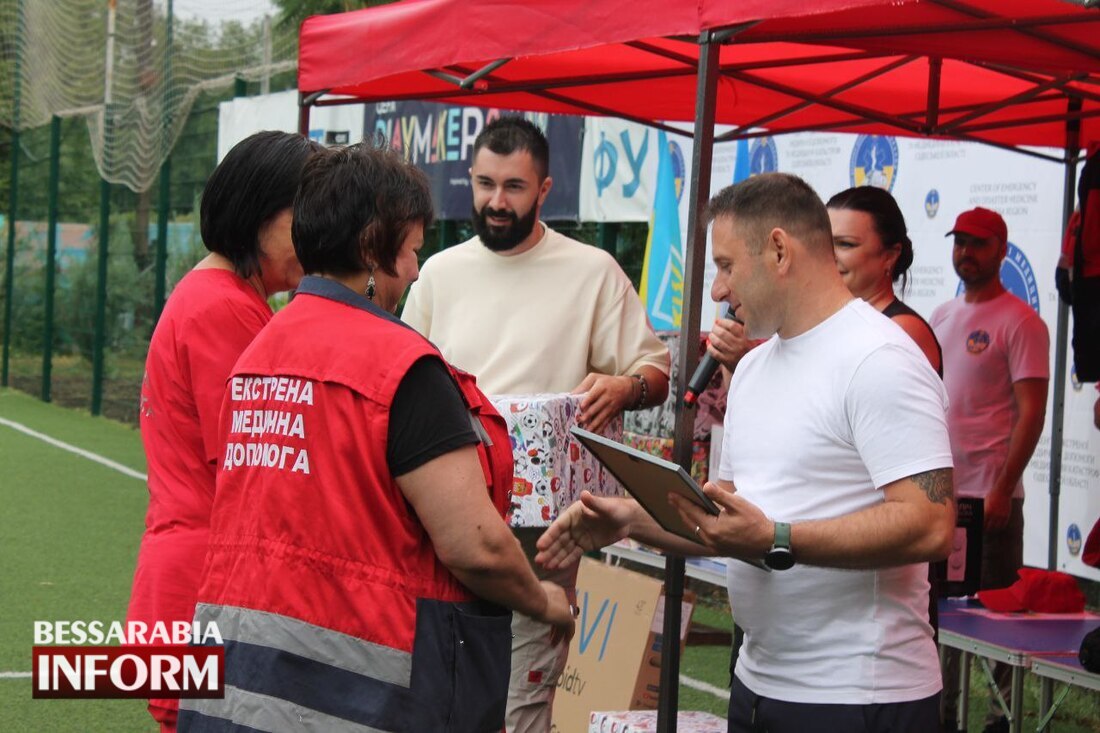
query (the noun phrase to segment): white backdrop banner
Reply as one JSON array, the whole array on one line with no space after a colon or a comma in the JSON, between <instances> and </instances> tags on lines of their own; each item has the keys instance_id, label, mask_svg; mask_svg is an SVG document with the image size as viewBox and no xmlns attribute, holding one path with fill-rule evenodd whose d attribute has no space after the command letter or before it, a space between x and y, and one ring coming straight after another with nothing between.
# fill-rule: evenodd
<instances>
[{"instance_id":1,"label":"white backdrop banner","mask_svg":"<svg viewBox=\"0 0 1100 733\"><path fill-rule=\"evenodd\" d=\"M293 90L260 96L238 98L219 104L218 157L219 162L233 146L253 133L265 130L280 130L286 132L296 132L298 128L298 92ZM315 107L311 110L309 137L325 146L361 142L363 133L364 107L361 103L335 106Z\"/></svg>"},{"instance_id":2,"label":"white backdrop banner","mask_svg":"<svg viewBox=\"0 0 1100 733\"><path fill-rule=\"evenodd\" d=\"M1001 276L1009 290L1033 307L1048 325L1052 340L1051 369L1053 373L1058 303L1053 279L1062 237L1063 166L979 144L847 134L808 133L753 139L748 146L751 173L781 170L804 178L824 200L850 186L874 184L892 191L905 215L915 255L908 286L900 296L927 319L938 305L958 295L960 284L951 262L952 240L945 236L960 212L979 205L999 211L1007 221L1010 242L1009 251ZM649 221L656 171L656 132L635 123L591 117L586 122L581 185L581 219L599 221ZM1093 403L1098 395L1092 385L1077 385L1071 376L1067 379L1061 497L1056 541L1059 570L1100 581L1100 571L1086 566L1079 560L1083 538L1100 515L1100 433L1093 426ZM1049 471L1052 404L1048 404L1047 426L1025 475L1025 563L1046 567L1049 537ZM711 193L733 182L736 142L715 146ZM708 297L714 272L708 243L702 314L703 329L707 329L718 311ZM688 137L670 136L680 150L681 179L690 173L692 142ZM681 224L686 243L687 199L681 193L687 182L680 186Z\"/></svg>"}]
</instances>

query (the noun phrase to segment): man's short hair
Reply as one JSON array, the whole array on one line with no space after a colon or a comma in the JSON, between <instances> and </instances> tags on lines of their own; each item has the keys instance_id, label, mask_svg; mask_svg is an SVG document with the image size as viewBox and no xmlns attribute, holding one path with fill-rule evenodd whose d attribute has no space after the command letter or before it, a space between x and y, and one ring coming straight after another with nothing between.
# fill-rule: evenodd
<instances>
[{"instance_id":1,"label":"man's short hair","mask_svg":"<svg viewBox=\"0 0 1100 733\"><path fill-rule=\"evenodd\" d=\"M277 215L292 206L303 168L310 156L323 149L320 145L301 135L277 131L262 131L254 134L236 144L214 170L205 184L200 206L200 227L203 243L209 251L220 254L230 260L236 273L246 279L260 272L260 230Z\"/></svg>"},{"instance_id":2,"label":"man's short hair","mask_svg":"<svg viewBox=\"0 0 1100 733\"><path fill-rule=\"evenodd\" d=\"M396 274L395 261L411 226L419 222L426 228L431 224L433 213L429 182L424 173L406 161L395 151L368 143L360 143L351 146L324 150L306 164L294 203L292 233L295 251L305 273L355 274L376 266L391 276Z\"/></svg>"},{"instance_id":3,"label":"man's short hair","mask_svg":"<svg viewBox=\"0 0 1100 733\"><path fill-rule=\"evenodd\" d=\"M535 124L524 118L515 116L501 116L485 125L475 140L473 152L474 157L483 147L498 155L507 156L519 151L526 151L531 155L536 167L536 171L540 181L547 177L549 168L549 146L545 135Z\"/></svg>"},{"instance_id":4,"label":"man's short hair","mask_svg":"<svg viewBox=\"0 0 1100 733\"><path fill-rule=\"evenodd\" d=\"M824 204L814 190L798 176L782 173L763 173L723 189L710 200L707 210L707 223L725 215L733 219L740 235L745 237L748 250L754 254L762 251L768 235L773 228L781 228L813 249L832 254L832 237L830 220Z\"/></svg>"}]
</instances>

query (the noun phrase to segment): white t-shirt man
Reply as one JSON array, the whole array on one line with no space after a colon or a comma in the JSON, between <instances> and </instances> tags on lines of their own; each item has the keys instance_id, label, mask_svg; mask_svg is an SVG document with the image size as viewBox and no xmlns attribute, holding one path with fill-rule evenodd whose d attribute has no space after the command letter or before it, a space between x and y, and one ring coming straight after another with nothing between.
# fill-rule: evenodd
<instances>
[{"instance_id":1,"label":"white t-shirt man","mask_svg":"<svg viewBox=\"0 0 1100 733\"><path fill-rule=\"evenodd\" d=\"M847 515L884 502L882 487L894 481L952 465L946 422L946 396L941 381L910 337L888 318L857 298L824 322L792 339L773 338L744 356L731 380L719 476L775 521L796 522ZM875 570L842 570L801 565L769 573L732 560L727 567L732 614L747 635L735 668L738 678L757 695L798 703L875 704L921 700L937 693L942 687L937 654L928 620L928 569L925 563Z\"/></svg>"},{"instance_id":2,"label":"white t-shirt man","mask_svg":"<svg viewBox=\"0 0 1100 733\"><path fill-rule=\"evenodd\" d=\"M1049 336L1047 326L1033 309L1011 293L1005 292L987 301L969 304L960 296L939 306L929 320L943 351L944 382L950 399L948 417L955 463L954 480L956 497L984 498L992 488L997 475L1006 460L1012 428L1017 416L1013 382L1030 378L1049 379ZM1023 499L1024 491L1022 479L1014 489L1013 498Z\"/></svg>"},{"instance_id":3,"label":"white t-shirt man","mask_svg":"<svg viewBox=\"0 0 1100 733\"><path fill-rule=\"evenodd\" d=\"M509 257L491 252L475 237L429 258L409 293L401 318L435 344L450 363L475 375L481 389L490 394L566 393L577 387L590 372L612 375L629 375L648 365L668 374L669 352L649 327L644 308L627 276L607 252L571 239L545 226L544 236L531 250Z\"/></svg>"}]
</instances>

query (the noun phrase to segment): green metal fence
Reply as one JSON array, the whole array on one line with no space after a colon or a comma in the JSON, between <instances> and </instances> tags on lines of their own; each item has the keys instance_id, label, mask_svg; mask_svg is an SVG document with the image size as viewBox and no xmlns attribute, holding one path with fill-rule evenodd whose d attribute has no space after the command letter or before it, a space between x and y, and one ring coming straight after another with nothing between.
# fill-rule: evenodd
<instances>
[{"instance_id":1,"label":"green metal fence","mask_svg":"<svg viewBox=\"0 0 1100 733\"><path fill-rule=\"evenodd\" d=\"M145 353L154 324L172 287L204 253L199 235L198 204L205 180L216 163L217 105L233 92L204 95L194 107L156 186L141 195L125 187L107 185L98 178L85 120L53 118L48 126L13 133L0 146L0 165L9 172L0 191L0 200L9 203L3 215L4 256L0 262L3 350L0 383L66 406L85 408L94 413L135 423Z\"/></svg>"}]
</instances>

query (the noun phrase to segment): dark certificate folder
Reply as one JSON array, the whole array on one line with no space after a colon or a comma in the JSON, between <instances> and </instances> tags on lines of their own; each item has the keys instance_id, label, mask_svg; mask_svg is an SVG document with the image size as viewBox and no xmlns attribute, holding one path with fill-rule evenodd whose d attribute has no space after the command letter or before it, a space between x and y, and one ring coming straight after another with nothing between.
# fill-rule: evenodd
<instances>
[{"instance_id":1,"label":"dark certificate folder","mask_svg":"<svg viewBox=\"0 0 1100 733\"><path fill-rule=\"evenodd\" d=\"M701 489L683 468L677 464L656 457L583 429L573 426L571 431L596 457L655 520L665 530L694 542L699 542L693 527L686 526L678 513L668 500L669 493L676 493L704 509L708 514L715 515L719 514L718 506L705 495Z\"/></svg>"}]
</instances>

